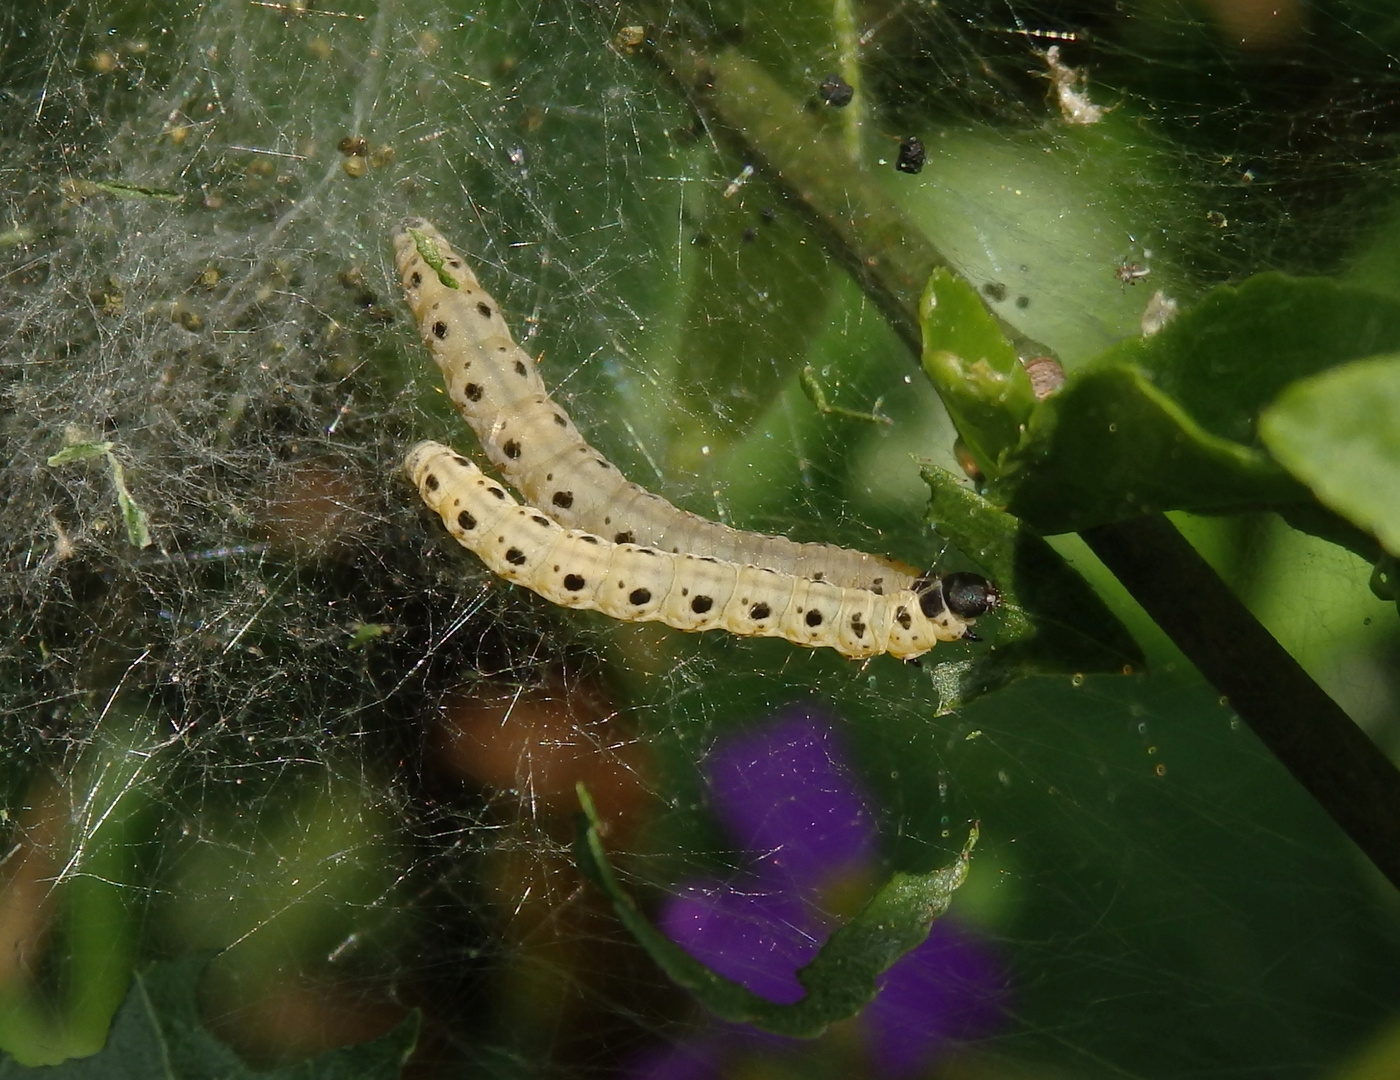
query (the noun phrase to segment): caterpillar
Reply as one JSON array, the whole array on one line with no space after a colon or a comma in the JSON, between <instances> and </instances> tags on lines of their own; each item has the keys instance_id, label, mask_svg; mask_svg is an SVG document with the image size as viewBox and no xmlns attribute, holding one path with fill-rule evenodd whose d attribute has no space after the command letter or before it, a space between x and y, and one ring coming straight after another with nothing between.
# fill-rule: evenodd
<instances>
[{"instance_id":1,"label":"caterpillar","mask_svg":"<svg viewBox=\"0 0 1400 1080\"><path fill-rule=\"evenodd\" d=\"M900 659L915 659L939 642L973 637L968 623L996 603L996 590L981 576L967 572L920 579L913 588L886 594L703 555L671 552L629 542L617 542L565 526L533 507L517 503L506 490L464 457L438 442L417 443L407 454L405 468L426 502L460 544L475 552L491 571L564 607L596 610L623 621L659 621L682 631L722 628L736 635L780 637L804 647L831 647L857 660L887 652Z\"/></svg>"},{"instance_id":2,"label":"caterpillar","mask_svg":"<svg viewBox=\"0 0 1400 1080\"><path fill-rule=\"evenodd\" d=\"M549 397L533 357L515 343L494 299L482 287L473 272L433 226L421 218L408 218L394 238L395 259L405 293L422 338L445 379L449 397L476 434L489 460L524 499L567 527L581 529L619 543L633 543L676 553L689 552L732 562L757 565L838 585L887 592L911 589L922 578L916 569L894 560L824 543L799 543L788 538L738 530L683 510L632 482L584 440L566 412Z\"/></svg>"},{"instance_id":3,"label":"caterpillar","mask_svg":"<svg viewBox=\"0 0 1400 1080\"><path fill-rule=\"evenodd\" d=\"M526 498L523 506L466 459L441 443L421 442L409 451L404 466L423 497L460 543L476 553L492 571L564 606L598 610L625 621L659 621L688 632L719 628L744 636L777 636L808 647L830 647L856 659L884 652L912 660L941 640L976 639L969 624L1001 601L995 586L975 573L926 576L895 560L838 547L737 530L679 509L633 483L582 438L566 412L550 399L533 358L515 343L493 298L435 228L422 218L408 218L394 238L396 266L422 338L445 378L450 398L479 437L489 459Z\"/></svg>"}]
</instances>

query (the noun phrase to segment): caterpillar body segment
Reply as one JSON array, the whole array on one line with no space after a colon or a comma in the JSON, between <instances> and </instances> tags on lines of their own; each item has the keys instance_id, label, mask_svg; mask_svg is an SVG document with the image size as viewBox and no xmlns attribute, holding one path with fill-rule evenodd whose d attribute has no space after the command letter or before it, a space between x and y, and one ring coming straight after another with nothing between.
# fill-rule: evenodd
<instances>
[{"instance_id":1,"label":"caterpillar body segment","mask_svg":"<svg viewBox=\"0 0 1400 1080\"><path fill-rule=\"evenodd\" d=\"M425 501L459 542L479 556L490 570L563 606L597 610L624 621L659 621L683 631L726 630L737 635L780 637L807 648L830 647L853 659L887 653L906 660L924 654L938 642L968 637L971 622L997 603L996 589L975 574L921 579L918 588L879 593L707 555L671 552L632 543L620 543L563 525L532 507L516 503L500 484L485 476L473 463L442 444L423 441L410 450L404 467Z\"/></svg>"}]
</instances>

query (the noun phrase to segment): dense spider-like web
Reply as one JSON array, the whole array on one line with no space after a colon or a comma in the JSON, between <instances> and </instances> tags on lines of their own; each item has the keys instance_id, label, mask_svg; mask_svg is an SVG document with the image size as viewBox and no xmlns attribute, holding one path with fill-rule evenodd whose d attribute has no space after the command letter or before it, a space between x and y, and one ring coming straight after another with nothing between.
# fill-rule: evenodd
<instances>
[{"instance_id":1,"label":"dense spider-like web","mask_svg":"<svg viewBox=\"0 0 1400 1080\"><path fill-rule=\"evenodd\" d=\"M569 850L577 780L594 791L626 878L663 922L675 898L749 885L766 858L725 829L746 794L717 764L801 744L863 799L871 826L854 879L947 862L980 817L983 844L953 913L981 970L980 1005L906 1063L1138 1076L1324 1075L1395 1015L1398 932L1388 900L1331 827L1126 601L1114 600L1148 642L1148 676L1038 677L945 714L939 664L918 669L563 613L494 580L444 535L397 472L404 446L429 436L471 451L397 294L386 238L405 213L426 215L471 257L553 388L594 443L635 479L693 510L749 527L870 548L926 565L961 557L924 525L917 458L953 466L952 431L902 343L774 179L696 114L677 80L629 28L747 52L800 97L853 56L864 76L846 120L862 161L1004 317L1075 365L1138 327L1153 292L1187 304L1211 286L1266 269L1336 273L1394 289L1397 22L1382 4L1282 5L1250 22L1245 5L954 2L837 6L838 17L733 3L629 11L581 3L205 3L69 3L1 15L0 327L3 410L0 726L7 817L0 1037L35 1058L94 1048L138 958L211 950L209 1018L249 1054L278 1057L365 1038L425 1008L424 1073L638 1074L680 1051L721 1071L759 1058L856 1074L883 1059L846 1033L813 1048L742 1041L707 1019L630 944L575 872ZM1226 566L1264 566L1237 581L1267 623L1381 741L1395 742L1394 612L1364 594L1365 567L1270 520L1194 524L1195 537ZM841 406L890 418L875 425L819 414L797 385L807 365ZM896 171L900 141L915 131L928 149L924 173ZM1103 113L1077 125L1060 87Z\"/></svg>"}]
</instances>

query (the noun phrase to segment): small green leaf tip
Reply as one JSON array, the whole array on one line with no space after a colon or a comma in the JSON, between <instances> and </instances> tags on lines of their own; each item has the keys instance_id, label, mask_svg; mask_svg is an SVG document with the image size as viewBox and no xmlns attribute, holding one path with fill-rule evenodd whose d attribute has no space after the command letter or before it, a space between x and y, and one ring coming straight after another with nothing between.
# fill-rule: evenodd
<instances>
[{"instance_id":1,"label":"small green leaf tip","mask_svg":"<svg viewBox=\"0 0 1400 1080\"><path fill-rule=\"evenodd\" d=\"M1030 378L1015 351L973 287L942 267L931 274L919 307L923 342L922 365L984 475L994 479L1023 438L1024 428L1036 404Z\"/></svg>"}]
</instances>

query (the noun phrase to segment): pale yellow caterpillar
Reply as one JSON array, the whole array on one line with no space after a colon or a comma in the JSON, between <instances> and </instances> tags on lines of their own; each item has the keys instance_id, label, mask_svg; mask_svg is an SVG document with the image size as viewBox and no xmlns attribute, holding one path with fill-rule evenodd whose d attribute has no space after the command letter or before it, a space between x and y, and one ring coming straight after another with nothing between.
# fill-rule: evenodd
<instances>
[{"instance_id":1,"label":"pale yellow caterpillar","mask_svg":"<svg viewBox=\"0 0 1400 1080\"><path fill-rule=\"evenodd\" d=\"M763 567L840 586L891 592L912 589L921 576L915 569L891 559L822 543L798 543L786 537L741 531L682 510L633 483L584 440L565 411L549 398L534 358L515 343L494 299L431 223L411 217L394 239L397 270L424 342L444 376L449 396L480 440L487 457L524 499L567 527L582 529L611 540Z\"/></svg>"},{"instance_id":2,"label":"pale yellow caterpillar","mask_svg":"<svg viewBox=\"0 0 1400 1080\"><path fill-rule=\"evenodd\" d=\"M968 623L996 603L996 590L977 574L961 573L919 580L915 587L886 594L690 553L675 553L632 543L617 543L580 530L565 527L537 509L516 503L503 487L450 448L435 442L421 442L411 449L404 465L428 506L438 513L451 534L500 576L524 586L560 606L596 610L625 621L659 621L686 632L721 628L737 635L780 637L802 646L834 648L847 657L864 658L887 652L903 660L918 657L941 641L972 637Z\"/></svg>"}]
</instances>

